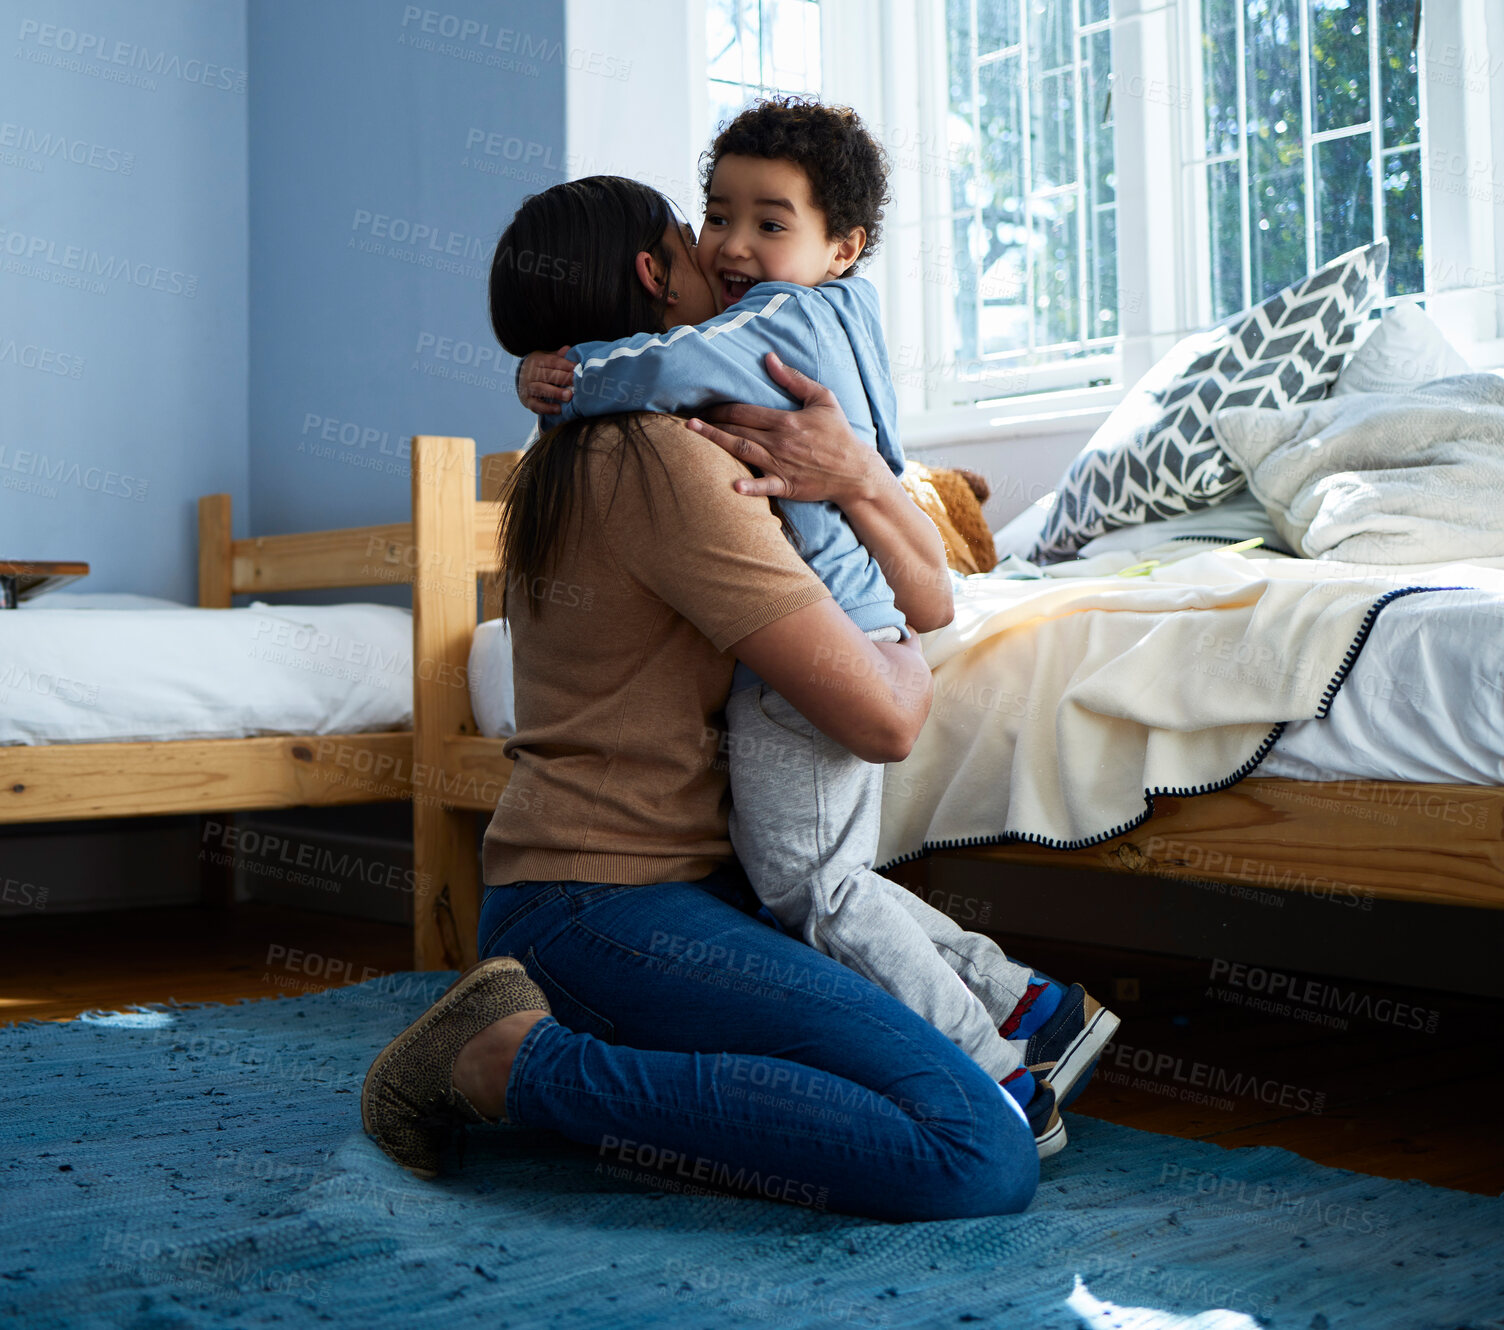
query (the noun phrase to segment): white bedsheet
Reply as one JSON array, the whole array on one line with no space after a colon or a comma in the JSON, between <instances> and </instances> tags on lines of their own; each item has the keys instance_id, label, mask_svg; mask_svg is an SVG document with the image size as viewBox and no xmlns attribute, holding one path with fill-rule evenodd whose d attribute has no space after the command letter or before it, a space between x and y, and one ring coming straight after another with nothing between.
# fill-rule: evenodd
<instances>
[{"instance_id":1,"label":"white bedsheet","mask_svg":"<svg viewBox=\"0 0 1504 1330\"><path fill-rule=\"evenodd\" d=\"M1255 774L1312 780L1373 779L1431 783L1504 784L1504 575L1498 568L1458 568L1444 578L1425 573L1417 581L1473 581L1492 589L1433 593L1394 600L1380 613L1359 656L1325 718L1291 723ZM509 640L501 620L480 625L471 647L469 670L472 705L481 734L506 738L516 732Z\"/></svg>"},{"instance_id":2,"label":"white bedsheet","mask_svg":"<svg viewBox=\"0 0 1504 1330\"><path fill-rule=\"evenodd\" d=\"M143 598L54 595L0 614L0 744L136 741L359 732L409 728L412 720L412 624L407 610L367 604L328 606L266 606L229 610L139 605Z\"/></svg>"},{"instance_id":3,"label":"white bedsheet","mask_svg":"<svg viewBox=\"0 0 1504 1330\"><path fill-rule=\"evenodd\" d=\"M1369 779L1429 783L1504 785L1504 595L1482 591L1438 591L1394 600L1382 610L1363 649L1325 719L1291 723L1259 768L1258 774L1312 780Z\"/></svg>"}]
</instances>

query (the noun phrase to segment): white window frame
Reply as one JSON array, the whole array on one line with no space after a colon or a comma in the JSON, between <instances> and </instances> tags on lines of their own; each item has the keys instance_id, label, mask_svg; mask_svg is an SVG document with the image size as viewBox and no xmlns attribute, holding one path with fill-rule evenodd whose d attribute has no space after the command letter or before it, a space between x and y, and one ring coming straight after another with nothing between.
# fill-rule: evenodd
<instances>
[{"instance_id":1,"label":"white window frame","mask_svg":"<svg viewBox=\"0 0 1504 1330\"><path fill-rule=\"evenodd\" d=\"M1120 356L1112 386L1022 394L960 408L929 392L922 403L905 403L904 437L914 445L1053 433L1093 427L1178 339L1211 323L1203 168L1188 165L1187 145L1203 145L1198 0L1113 0L1115 162L1120 284ZM1504 177L1496 177L1497 152L1504 149L1504 77L1493 76L1504 68L1504 0L1428 0L1424 14L1419 80L1422 127L1418 164L1427 177L1423 237L1428 292L1395 297L1395 302L1424 300L1430 315L1477 369L1504 367ZM938 0L907 0L906 7L919 24L919 41L907 43L919 62L929 61L927 125L932 135L945 114L943 9ZM924 209L931 250L946 243L939 231L948 215L944 176L895 182L895 191L917 183L931 192ZM930 281L925 293L927 337L945 326L941 305L950 292ZM1097 368L1085 358L1050 368L1063 378ZM888 0L884 18L897 24L908 20L896 0ZM1447 264L1431 255L1466 254L1465 262ZM1048 375L1029 370L1031 388ZM1462 145L1440 154L1431 144ZM915 76L922 99L927 81ZM1126 275L1144 274L1136 285Z\"/></svg>"},{"instance_id":2,"label":"white window frame","mask_svg":"<svg viewBox=\"0 0 1504 1330\"><path fill-rule=\"evenodd\" d=\"M1087 430L1100 423L1134 382L1180 338L1212 322L1207 285L1204 169L1184 164L1204 141L1197 41L1199 0L1113 0L1113 52L1120 349L1117 353L1023 371L1002 369L981 378L976 400L959 405L941 389L947 357L937 343L951 289L945 263L949 207L945 141L944 0L822 0L822 97L852 105L886 145L893 167L883 245L863 271L879 286L906 448ZM1427 191L1423 236L1429 294L1397 297L1425 301L1429 315L1477 368L1504 367L1504 178L1494 180L1495 144L1504 154L1504 76L1490 77L1496 66L1504 71L1504 0L1426 0L1419 76L1422 134L1419 156ZM698 44L691 42L690 81L697 88L707 81L702 22ZM1091 388L1081 383L1110 374L1116 382ZM1431 255L1467 255L1450 265ZM1032 391L1017 392L1020 372Z\"/></svg>"}]
</instances>

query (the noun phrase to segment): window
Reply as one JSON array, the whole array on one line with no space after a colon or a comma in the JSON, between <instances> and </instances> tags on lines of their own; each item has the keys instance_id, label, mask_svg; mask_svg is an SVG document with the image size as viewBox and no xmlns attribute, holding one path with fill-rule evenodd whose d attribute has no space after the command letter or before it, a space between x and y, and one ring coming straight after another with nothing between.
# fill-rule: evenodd
<instances>
[{"instance_id":1,"label":"window","mask_svg":"<svg viewBox=\"0 0 1504 1330\"><path fill-rule=\"evenodd\" d=\"M1203 279L1213 321L1247 307L1336 256L1386 234L1391 241L1386 290L1390 296L1424 290L1422 145L1415 0L1198 0L1201 97L1197 154L1184 162L1204 214L1205 264Z\"/></svg>"},{"instance_id":2,"label":"window","mask_svg":"<svg viewBox=\"0 0 1504 1330\"><path fill-rule=\"evenodd\" d=\"M820 0L706 0L706 47L709 88L709 119L703 141L708 144L721 126L751 101L770 94L791 93L818 95L821 87Z\"/></svg>"},{"instance_id":3,"label":"window","mask_svg":"<svg viewBox=\"0 0 1504 1330\"><path fill-rule=\"evenodd\" d=\"M974 405L991 403L994 417L1099 411L1179 338L1251 305L1342 252L1387 236L1391 247L1384 306L1418 299L1459 344L1481 344L1504 335L1504 227L1492 175L1504 124L1504 0L1428 0L1417 29L1417 0L703 0L710 124L765 92L813 92L854 106L886 146L895 171L883 247L866 271L881 288L900 410L931 442L976 428Z\"/></svg>"},{"instance_id":4,"label":"window","mask_svg":"<svg viewBox=\"0 0 1504 1330\"><path fill-rule=\"evenodd\" d=\"M1117 333L1114 137L1111 115L1111 28L1106 0L949 0L946 29L948 89L947 140L951 147L949 218L945 225L953 299L947 312L947 340L957 359L1033 364L1080 358L1111 347Z\"/></svg>"}]
</instances>

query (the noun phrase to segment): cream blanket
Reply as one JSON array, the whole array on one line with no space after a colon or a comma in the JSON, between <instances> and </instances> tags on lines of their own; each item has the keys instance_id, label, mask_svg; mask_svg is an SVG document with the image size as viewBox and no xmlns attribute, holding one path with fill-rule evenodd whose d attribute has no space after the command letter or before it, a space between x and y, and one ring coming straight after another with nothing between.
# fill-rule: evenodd
<instances>
[{"instance_id":1,"label":"cream blanket","mask_svg":"<svg viewBox=\"0 0 1504 1330\"><path fill-rule=\"evenodd\" d=\"M981 575L957 580L954 623L924 637L925 654L934 672L935 696L929 719L908 759L886 768L877 865L887 866L931 848L1015 838L1064 847L1104 840L1145 818L1149 793L1202 792L1229 784L1256 766L1283 722L1323 715L1376 603L1405 584L1471 585L1467 567L1440 568L1401 581L1390 575L1340 577L1346 566L1208 552L1154 570L1153 577L1079 576L1025 581ZM1127 565L1132 557L1103 556L1091 565Z\"/></svg>"}]
</instances>

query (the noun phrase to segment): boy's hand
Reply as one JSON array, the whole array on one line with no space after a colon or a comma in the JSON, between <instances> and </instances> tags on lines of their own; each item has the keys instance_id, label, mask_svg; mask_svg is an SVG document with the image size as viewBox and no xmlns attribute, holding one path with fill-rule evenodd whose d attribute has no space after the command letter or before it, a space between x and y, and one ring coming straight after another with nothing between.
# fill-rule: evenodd
<instances>
[{"instance_id":1,"label":"boy's hand","mask_svg":"<svg viewBox=\"0 0 1504 1330\"><path fill-rule=\"evenodd\" d=\"M562 346L556 353L532 352L523 359L518 380L519 399L528 410L540 415L560 414L559 403L571 400L574 363L564 356L569 346Z\"/></svg>"}]
</instances>

